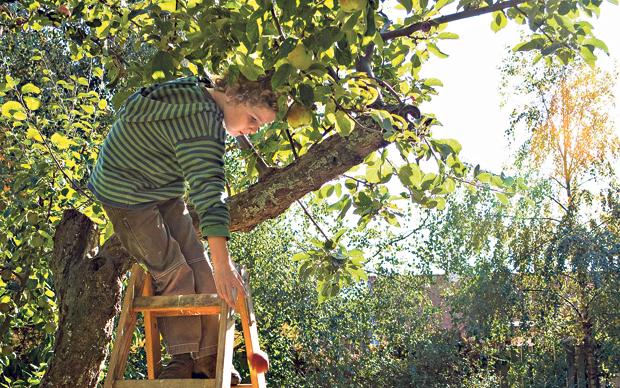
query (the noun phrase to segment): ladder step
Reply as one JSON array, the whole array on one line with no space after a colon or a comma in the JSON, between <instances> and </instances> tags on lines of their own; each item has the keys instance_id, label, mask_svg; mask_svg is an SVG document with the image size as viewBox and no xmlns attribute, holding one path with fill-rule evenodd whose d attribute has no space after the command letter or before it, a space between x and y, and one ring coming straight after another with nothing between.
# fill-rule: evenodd
<instances>
[{"instance_id":1,"label":"ladder step","mask_svg":"<svg viewBox=\"0 0 620 388\"><path fill-rule=\"evenodd\" d=\"M114 388L215 388L215 379L166 379L162 380L118 380L114 382ZM251 388L252 384L240 384L238 385L231 386L231 388Z\"/></svg>"},{"instance_id":2,"label":"ladder step","mask_svg":"<svg viewBox=\"0 0 620 388\"><path fill-rule=\"evenodd\" d=\"M148 312L152 313L156 316L172 316L195 315L209 315L219 314L221 310L221 300L217 294L192 294L188 295L146 296L138 296L133 299L133 310L139 312Z\"/></svg>"}]
</instances>

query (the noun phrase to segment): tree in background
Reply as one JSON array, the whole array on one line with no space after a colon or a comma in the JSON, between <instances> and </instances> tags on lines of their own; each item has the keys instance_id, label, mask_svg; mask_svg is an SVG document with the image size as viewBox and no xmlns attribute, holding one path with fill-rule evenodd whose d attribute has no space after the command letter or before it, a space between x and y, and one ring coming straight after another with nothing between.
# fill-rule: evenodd
<instances>
[{"instance_id":1,"label":"tree in background","mask_svg":"<svg viewBox=\"0 0 620 388\"><path fill-rule=\"evenodd\" d=\"M525 161L541 171L538 175L552 180L550 198L556 207L549 212L559 219L541 261L535 264L534 274L546 276L546 285L541 292L554 295L553 304L559 307L569 322L567 340L574 342L578 349L574 354L586 364L588 386L598 387L601 372L596 330L604 322L598 322L601 317L593 317L593 307L598 304L598 299L609 297L607 285L618 284L619 268L614 257L617 253L616 243L598 209L601 205L603 193L614 177L613 165L620 151L620 141L614 132L614 124L608 116L613 103L614 74L576 63L543 76L538 73L546 70L536 67L521 72L521 76L534 86L536 98L524 111L533 110L538 113L517 116L514 125L524 124L529 139L524 146L528 150L521 154ZM586 186L589 181L594 181L594 185ZM510 68L509 73L518 69Z\"/></svg>"}]
</instances>

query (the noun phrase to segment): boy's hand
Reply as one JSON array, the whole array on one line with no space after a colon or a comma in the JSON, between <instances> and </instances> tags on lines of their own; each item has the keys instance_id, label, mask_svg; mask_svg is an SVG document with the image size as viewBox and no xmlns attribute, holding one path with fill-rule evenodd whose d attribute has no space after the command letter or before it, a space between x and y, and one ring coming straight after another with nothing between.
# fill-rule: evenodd
<instances>
[{"instance_id":1,"label":"boy's hand","mask_svg":"<svg viewBox=\"0 0 620 388\"><path fill-rule=\"evenodd\" d=\"M209 236L208 241L211 252L214 270L214 279L218 295L232 308L235 309L236 296L232 289L236 289L237 293L242 292L245 296L247 293L241 277L235 268L234 264L230 258L225 237L215 236Z\"/></svg>"},{"instance_id":2,"label":"boy's hand","mask_svg":"<svg viewBox=\"0 0 620 388\"><path fill-rule=\"evenodd\" d=\"M236 297L238 297L240 292L247 296L247 294L241 277L232 264L232 260L229 266L219 266L214 269L214 279L218 295L232 308L234 309L236 304ZM236 294L232 291L236 289Z\"/></svg>"}]
</instances>

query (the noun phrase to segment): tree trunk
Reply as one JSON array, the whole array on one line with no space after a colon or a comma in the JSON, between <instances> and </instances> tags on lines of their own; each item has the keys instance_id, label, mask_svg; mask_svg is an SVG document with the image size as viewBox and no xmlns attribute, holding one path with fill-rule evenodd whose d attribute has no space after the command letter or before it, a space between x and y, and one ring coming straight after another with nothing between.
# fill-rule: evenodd
<instances>
[{"instance_id":1,"label":"tree trunk","mask_svg":"<svg viewBox=\"0 0 620 388\"><path fill-rule=\"evenodd\" d=\"M98 245L98 231L90 219L75 210L67 210L57 228L54 238L54 250L50 265L54 275L54 284L59 310L59 323L54 346L54 355L42 382L41 387L94 387L98 381L100 369L107 354L107 347L112 337L114 317L120 310L121 292L121 277L128 269L131 262L130 258L120 245L116 238L109 239L99 253L92 258L93 251Z\"/></svg>"},{"instance_id":2,"label":"tree trunk","mask_svg":"<svg viewBox=\"0 0 620 388\"><path fill-rule=\"evenodd\" d=\"M114 236L106 242L96 256L91 255L97 246L98 234L94 225L87 217L74 210L67 210L56 230L54 238L54 256L51 263L59 309L59 327L55 338L54 354L42 383L43 387L92 387L96 385L101 367L107 355L107 347L112 337L114 317L120 310L122 286L121 278L131 266L132 259L123 248L119 240ZM232 231L247 231L264 221L282 214L293 202L309 192L334 179L361 162L372 152L388 145L379 129L357 127L347 139L335 134L314 146L295 162L285 168L274 171L262 178L246 191L229 198Z\"/></svg>"},{"instance_id":3,"label":"tree trunk","mask_svg":"<svg viewBox=\"0 0 620 388\"><path fill-rule=\"evenodd\" d=\"M576 345L576 359L575 364L576 362L577 380L577 388L586 388L586 378L585 355L584 348L583 344Z\"/></svg>"},{"instance_id":4,"label":"tree trunk","mask_svg":"<svg viewBox=\"0 0 620 388\"><path fill-rule=\"evenodd\" d=\"M561 341L563 342L566 356L567 369L566 382L566 388L575 388L576 381L577 375L575 365L575 358L576 360L575 351L575 345L573 340L568 338Z\"/></svg>"},{"instance_id":5,"label":"tree trunk","mask_svg":"<svg viewBox=\"0 0 620 388\"><path fill-rule=\"evenodd\" d=\"M598 364L595 353L596 344L595 342L593 330L593 324L589 314L586 313L585 319L583 325L584 334L583 343L587 380L588 384L588 388L599 388L600 386Z\"/></svg>"}]
</instances>

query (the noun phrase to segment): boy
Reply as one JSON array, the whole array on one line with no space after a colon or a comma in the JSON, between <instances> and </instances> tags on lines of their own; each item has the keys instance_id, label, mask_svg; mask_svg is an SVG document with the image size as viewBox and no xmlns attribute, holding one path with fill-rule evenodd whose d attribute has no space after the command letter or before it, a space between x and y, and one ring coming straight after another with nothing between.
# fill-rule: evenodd
<instances>
[{"instance_id":1,"label":"boy","mask_svg":"<svg viewBox=\"0 0 620 388\"><path fill-rule=\"evenodd\" d=\"M227 249L229 234L229 214L224 198L224 157L226 133L235 136L256 133L260 126L272 122L276 117L277 97L270 89L268 79L254 82L241 79L234 85L226 85L222 79L214 84L206 78L188 77L142 88L127 99L103 144L88 186L101 202L117 234L128 252L145 265L154 279L156 295L173 295L214 292L234 308L233 289L246 292ZM172 359L157 378L214 378L217 347L218 316L164 317L158 319L159 327ZM185 181L189 181L190 197L200 217L202 234L208 240L213 266L208 261L202 244L195 234L190 216L182 199L185 189ZM239 384L240 376L233 367L232 384Z\"/></svg>"}]
</instances>

